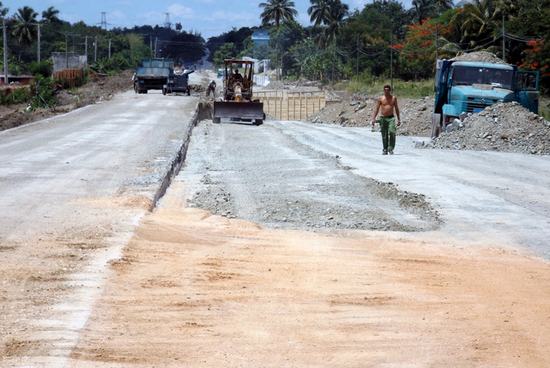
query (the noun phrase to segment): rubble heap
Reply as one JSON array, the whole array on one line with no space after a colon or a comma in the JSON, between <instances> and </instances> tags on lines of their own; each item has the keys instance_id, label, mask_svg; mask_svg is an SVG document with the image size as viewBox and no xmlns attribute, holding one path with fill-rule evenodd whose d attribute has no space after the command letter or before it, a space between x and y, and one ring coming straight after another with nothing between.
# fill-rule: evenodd
<instances>
[{"instance_id":1,"label":"rubble heap","mask_svg":"<svg viewBox=\"0 0 550 368\"><path fill-rule=\"evenodd\" d=\"M434 148L475 150L489 150L550 155L550 123L540 116L531 112L516 102L511 103L499 103L488 107L479 113L466 117L462 124L453 124L456 130L443 134L433 142Z\"/></svg>"},{"instance_id":2,"label":"rubble heap","mask_svg":"<svg viewBox=\"0 0 550 368\"><path fill-rule=\"evenodd\" d=\"M350 99L334 103L329 103L325 108L309 118L308 120L313 123L335 124L347 127L359 127L370 126L372 114L376 103L375 99L359 95L355 95ZM403 124L398 129L398 135L430 136L431 132L431 116L434 102L432 97L425 97L420 99L414 99L400 98L399 102L401 117Z\"/></svg>"},{"instance_id":3,"label":"rubble heap","mask_svg":"<svg viewBox=\"0 0 550 368\"><path fill-rule=\"evenodd\" d=\"M498 57L494 54L486 51L479 51L477 52L467 53L458 56L450 60L457 61L464 61L481 62L485 62L499 64L506 64L506 62Z\"/></svg>"}]
</instances>

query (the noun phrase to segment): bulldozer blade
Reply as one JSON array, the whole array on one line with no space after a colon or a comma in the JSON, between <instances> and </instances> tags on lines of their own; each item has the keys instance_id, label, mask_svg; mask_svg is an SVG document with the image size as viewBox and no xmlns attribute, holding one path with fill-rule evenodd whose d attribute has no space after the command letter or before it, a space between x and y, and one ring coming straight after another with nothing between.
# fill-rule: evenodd
<instances>
[{"instance_id":1,"label":"bulldozer blade","mask_svg":"<svg viewBox=\"0 0 550 368\"><path fill-rule=\"evenodd\" d=\"M265 114L263 110L263 103L259 102L228 102L216 101L214 103L214 107L213 118L223 118L245 120L265 120Z\"/></svg>"}]
</instances>

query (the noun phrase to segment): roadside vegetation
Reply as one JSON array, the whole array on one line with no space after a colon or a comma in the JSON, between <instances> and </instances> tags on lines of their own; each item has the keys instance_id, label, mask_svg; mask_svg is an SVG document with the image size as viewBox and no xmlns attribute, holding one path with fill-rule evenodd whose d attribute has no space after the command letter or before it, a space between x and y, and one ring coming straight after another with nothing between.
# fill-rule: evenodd
<instances>
[{"instance_id":1,"label":"roadside vegetation","mask_svg":"<svg viewBox=\"0 0 550 368\"><path fill-rule=\"evenodd\" d=\"M8 63L9 75L31 75L36 78L30 87L13 86L8 89L0 90L0 104L11 104L28 103L32 109L40 107L51 107L55 104L54 89L69 88L63 80L58 80L54 77L51 57L53 53L87 55L87 67L77 84L85 83L90 73L105 75L113 75L125 70L135 68L142 59L152 57L169 57L181 63L195 63L205 55L204 39L199 34L183 30L180 23L174 27L142 26L131 28L108 28L97 25L91 26L81 22L72 23L62 20L59 16L59 11L54 7L49 7L40 14L31 7L23 6L13 10L5 7L0 0L0 18L5 18L8 34ZM3 62L0 56L0 74L3 74ZM38 36L40 28L40 57L39 59ZM0 55L4 52L0 41Z\"/></svg>"},{"instance_id":2,"label":"roadside vegetation","mask_svg":"<svg viewBox=\"0 0 550 368\"><path fill-rule=\"evenodd\" d=\"M211 52L211 59L217 63L227 57L249 55L259 58L269 57L273 66L280 69L284 78L318 80L327 83L336 83L342 80L349 80L347 87L352 91L368 90L389 82L393 76L395 88L412 95L425 93L429 79L433 78L436 58L452 57L465 52L487 50L524 69L541 71L541 90L548 94L550 86L550 0L476 0L468 2L454 2L450 0L413 0L411 8L407 9L399 1L391 0L386 1L376 0L369 2L360 10L351 11L345 3L339 0L310 0L309 12L310 24L305 27L296 22L295 3L287 0L269 0L260 4L262 12L259 26L267 28L271 37L269 50L247 50L254 27L237 29L209 40L207 44ZM414 81L413 85L399 81Z\"/></svg>"}]
</instances>

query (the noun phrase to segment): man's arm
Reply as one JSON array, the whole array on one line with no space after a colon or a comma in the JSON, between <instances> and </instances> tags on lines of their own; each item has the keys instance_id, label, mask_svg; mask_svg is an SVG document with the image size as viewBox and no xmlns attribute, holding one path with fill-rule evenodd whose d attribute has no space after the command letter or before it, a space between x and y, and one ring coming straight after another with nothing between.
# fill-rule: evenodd
<instances>
[{"instance_id":1,"label":"man's arm","mask_svg":"<svg viewBox=\"0 0 550 368\"><path fill-rule=\"evenodd\" d=\"M372 122L371 123L373 127L374 127L376 120L376 118L378 114L380 107L380 99L377 99L377 100L374 111L372 118Z\"/></svg>"},{"instance_id":2,"label":"man's arm","mask_svg":"<svg viewBox=\"0 0 550 368\"><path fill-rule=\"evenodd\" d=\"M397 117L397 126L400 126L401 124L400 113L398 105L398 102L396 97L394 97L395 101L395 110Z\"/></svg>"}]
</instances>

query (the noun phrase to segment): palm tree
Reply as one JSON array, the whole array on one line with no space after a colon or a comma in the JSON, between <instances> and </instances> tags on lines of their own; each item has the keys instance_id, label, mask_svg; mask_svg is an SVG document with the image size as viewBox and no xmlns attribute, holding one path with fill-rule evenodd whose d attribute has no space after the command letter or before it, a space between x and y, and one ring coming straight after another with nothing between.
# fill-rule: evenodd
<instances>
[{"instance_id":1,"label":"palm tree","mask_svg":"<svg viewBox=\"0 0 550 368\"><path fill-rule=\"evenodd\" d=\"M328 21L326 24L325 35L327 43L335 39L341 28L345 17L348 15L349 7L347 4L343 4L340 0L332 0L330 6L330 11Z\"/></svg>"},{"instance_id":2,"label":"palm tree","mask_svg":"<svg viewBox=\"0 0 550 368\"><path fill-rule=\"evenodd\" d=\"M459 26L462 33L461 42L468 42L470 47L478 46L481 40L487 41L490 38L496 39L500 35L499 30L499 26L501 22L501 18L508 2L500 0L475 0L470 3L464 5L462 13L457 13L452 21L455 22L461 22Z\"/></svg>"},{"instance_id":3,"label":"palm tree","mask_svg":"<svg viewBox=\"0 0 550 368\"><path fill-rule=\"evenodd\" d=\"M9 10L8 8L4 7L1 1L0 2L0 17L4 17L8 14Z\"/></svg>"},{"instance_id":4,"label":"palm tree","mask_svg":"<svg viewBox=\"0 0 550 368\"><path fill-rule=\"evenodd\" d=\"M264 9L261 14L262 24L266 25L269 24L275 24L276 28L278 29L281 22L284 21L292 21L298 14L295 8L295 2L288 0L269 0L264 3L260 3L259 6Z\"/></svg>"},{"instance_id":5,"label":"palm tree","mask_svg":"<svg viewBox=\"0 0 550 368\"><path fill-rule=\"evenodd\" d=\"M316 26L322 24L326 24L329 22L331 10L331 0L310 0L311 5L307 11L310 17L310 21Z\"/></svg>"},{"instance_id":6,"label":"palm tree","mask_svg":"<svg viewBox=\"0 0 550 368\"><path fill-rule=\"evenodd\" d=\"M33 41L35 35L37 19L38 13L28 6L24 6L23 8L18 9L18 12L14 15L15 23L14 28L12 33L17 39L20 44L25 45L30 45Z\"/></svg>"},{"instance_id":7,"label":"palm tree","mask_svg":"<svg viewBox=\"0 0 550 368\"><path fill-rule=\"evenodd\" d=\"M441 14L447 10L452 8L454 4L452 0L413 0L412 4L416 13L418 23L422 21L427 18L437 16Z\"/></svg>"},{"instance_id":8,"label":"palm tree","mask_svg":"<svg viewBox=\"0 0 550 368\"><path fill-rule=\"evenodd\" d=\"M42 20L47 23L60 23L60 19L58 18L59 12L60 11L56 9L52 6L50 6L50 7L43 11L42 14Z\"/></svg>"}]
</instances>

